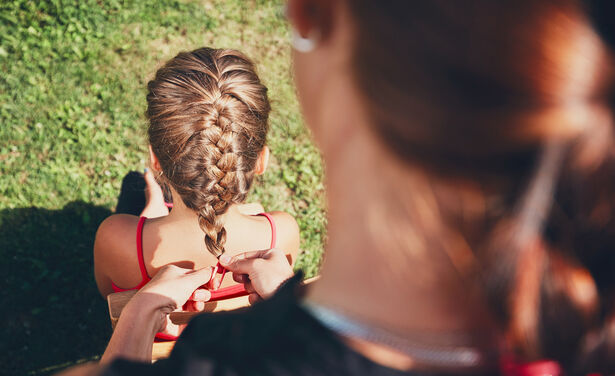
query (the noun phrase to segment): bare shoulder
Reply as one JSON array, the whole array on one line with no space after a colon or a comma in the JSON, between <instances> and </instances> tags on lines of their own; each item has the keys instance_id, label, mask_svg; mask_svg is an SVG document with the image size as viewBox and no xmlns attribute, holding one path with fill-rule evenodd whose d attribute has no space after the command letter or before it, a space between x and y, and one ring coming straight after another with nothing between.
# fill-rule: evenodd
<instances>
[{"instance_id":1,"label":"bare shoulder","mask_svg":"<svg viewBox=\"0 0 615 376\"><path fill-rule=\"evenodd\" d=\"M101 245L104 249L113 250L119 247L116 246L125 244L127 239L133 238L139 221L139 217L126 214L115 214L107 218L102 222L97 231L95 243L95 247Z\"/></svg>"},{"instance_id":2,"label":"bare shoulder","mask_svg":"<svg viewBox=\"0 0 615 376\"><path fill-rule=\"evenodd\" d=\"M238 210L243 214L246 215L259 215L257 214L262 213L265 211L262 205L258 202L253 202L255 203L246 203L237 205Z\"/></svg>"},{"instance_id":3,"label":"bare shoulder","mask_svg":"<svg viewBox=\"0 0 615 376\"><path fill-rule=\"evenodd\" d=\"M138 265L138 261L135 249L135 235L139 217L125 214L116 214L107 218L102 222L97 231L94 246L94 261L95 277L99 290L104 297L112 291L111 282L113 280L117 282L118 278L127 274L131 274L135 264Z\"/></svg>"},{"instance_id":4,"label":"bare shoulder","mask_svg":"<svg viewBox=\"0 0 615 376\"><path fill-rule=\"evenodd\" d=\"M274 218L277 232L277 247L289 253L293 256L293 263L298 254L300 245L300 232L298 224L294 217L286 212L278 211L268 213Z\"/></svg>"}]
</instances>

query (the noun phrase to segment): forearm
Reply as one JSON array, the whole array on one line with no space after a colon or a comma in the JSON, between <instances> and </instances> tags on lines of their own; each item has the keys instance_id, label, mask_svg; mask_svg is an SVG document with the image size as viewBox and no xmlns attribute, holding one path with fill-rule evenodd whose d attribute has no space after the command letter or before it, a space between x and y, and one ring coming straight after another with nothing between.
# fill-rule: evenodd
<instances>
[{"instance_id":1,"label":"forearm","mask_svg":"<svg viewBox=\"0 0 615 376\"><path fill-rule=\"evenodd\" d=\"M164 317L164 313L156 306L151 303L147 297L135 296L124 309L121 314L115 329L106 350L101 359L101 363L107 363L117 357L122 357L128 359L147 362L151 361L152 348L155 335L159 328Z\"/></svg>"}]
</instances>

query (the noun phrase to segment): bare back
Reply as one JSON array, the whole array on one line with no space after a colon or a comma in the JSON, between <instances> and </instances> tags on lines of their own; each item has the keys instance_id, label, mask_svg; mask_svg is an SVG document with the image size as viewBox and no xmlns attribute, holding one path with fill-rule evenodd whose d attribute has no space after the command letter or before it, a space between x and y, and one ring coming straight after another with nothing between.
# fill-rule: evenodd
<instances>
[{"instance_id":1,"label":"bare back","mask_svg":"<svg viewBox=\"0 0 615 376\"><path fill-rule=\"evenodd\" d=\"M142 230L142 239L143 261L148 277L153 277L161 267L169 264L196 269L216 265L217 258L208 251L203 239L204 235L198 224L196 213L192 214L185 208L176 208L170 215L146 220ZM130 215L118 214L107 218L101 225L97 233L94 250L96 280L99 290L103 296L113 292L112 283L122 289L132 289L139 285L144 277L140 273L137 232L139 217ZM250 250L268 249L274 246L283 249L291 258L294 263L299 249L299 229L293 217L283 212L270 213L273 224L264 216L241 213L237 205L232 205L222 219L227 232L227 240L225 244L226 253L231 255ZM272 234L276 232L276 243L272 245ZM233 279L227 278L223 285L231 284Z\"/></svg>"}]
</instances>

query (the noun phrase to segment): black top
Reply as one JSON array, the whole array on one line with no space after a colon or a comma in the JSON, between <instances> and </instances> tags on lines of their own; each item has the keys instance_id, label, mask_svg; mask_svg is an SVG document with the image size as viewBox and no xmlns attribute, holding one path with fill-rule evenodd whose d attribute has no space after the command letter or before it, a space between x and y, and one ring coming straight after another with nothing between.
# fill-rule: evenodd
<instances>
[{"instance_id":1,"label":"black top","mask_svg":"<svg viewBox=\"0 0 615 376\"><path fill-rule=\"evenodd\" d=\"M112 362L103 375L214 375L218 376L243 375L274 375L278 376L293 375L417 375L394 370L374 363L345 345L335 334L323 326L298 304L298 287L301 276L296 276L281 287L275 296L268 300L240 310L210 314L203 314L193 318L178 340L169 358L150 364L138 363L120 359Z\"/></svg>"}]
</instances>

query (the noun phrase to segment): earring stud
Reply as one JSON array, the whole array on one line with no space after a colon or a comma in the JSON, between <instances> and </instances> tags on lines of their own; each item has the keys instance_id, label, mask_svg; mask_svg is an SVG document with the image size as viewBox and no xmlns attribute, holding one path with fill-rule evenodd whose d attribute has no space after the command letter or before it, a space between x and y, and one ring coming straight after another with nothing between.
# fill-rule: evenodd
<instances>
[{"instance_id":1,"label":"earring stud","mask_svg":"<svg viewBox=\"0 0 615 376\"><path fill-rule=\"evenodd\" d=\"M318 33L316 32L310 32L310 37L302 37L293 27L292 34L292 44L293 48L299 52L304 53L308 53L313 51L317 47Z\"/></svg>"}]
</instances>

